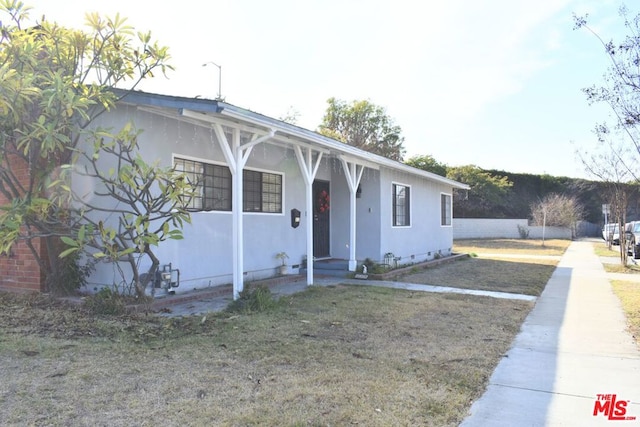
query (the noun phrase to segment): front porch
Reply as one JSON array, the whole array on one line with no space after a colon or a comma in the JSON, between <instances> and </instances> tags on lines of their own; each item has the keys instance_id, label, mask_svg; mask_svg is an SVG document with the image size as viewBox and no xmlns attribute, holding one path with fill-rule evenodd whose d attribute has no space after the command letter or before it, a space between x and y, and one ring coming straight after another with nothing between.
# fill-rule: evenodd
<instances>
[{"instance_id":1,"label":"front porch","mask_svg":"<svg viewBox=\"0 0 640 427\"><path fill-rule=\"evenodd\" d=\"M315 260L313 263L313 269L314 275L323 276L341 277L345 278L354 273L349 270L349 260L333 258L325 259ZM301 266L300 271L300 275L306 275L307 271L305 266Z\"/></svg>"},{"instance_id":2,"label":"front porch","mask_svg":"<svg viewBox=\"0 0 640 427\"><path fill-rule=\"evenodd\" d=\"M391 268L387 271L383 273L376 273L368 272L368 279L373 280L387 280L399 277L407 274L416 269L423 269L437 266L443 264L452 262L462 258L467 258L470 256L465 253L454 254L442 257L404 266ZM333 258L314 260L313 267L314 275L350 278L355 273L349 270L349 260ZM306 274L306 270L301 265L300 274L302 275ZM359 268L357 273L363 272Z\"/></svg>"}]
</instances>

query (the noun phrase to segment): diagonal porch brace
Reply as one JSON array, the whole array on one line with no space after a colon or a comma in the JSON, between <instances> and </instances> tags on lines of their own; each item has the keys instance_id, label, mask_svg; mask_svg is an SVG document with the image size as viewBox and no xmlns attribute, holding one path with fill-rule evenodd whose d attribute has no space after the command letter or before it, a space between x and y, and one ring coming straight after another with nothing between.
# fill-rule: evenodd
<instances>
[{"instance_id":1,"label":"diagonal porch brace","mask_svg":"<svg viewBox=\"0 0 640 427\"><path fill-rule=\"evenodd\" d=\"M240 130L236 128L232 128L232 140L229 141L223 129L222 125L216 123L212 125L217 138L225 158L232 174L233 183L232 190L232 239L233 261L233 296L234 300L238 299L240 293L244 288L244 278L243 271L244 267L243 228L243 171L253 147L274 137L275 133L273 129L267 134L259 137L255 133L252 140L244 144L241 144L240 137Z\"/></svg>"},{"instance_id":2,"label":"diagonal porch brace","mask_svg":"<svg viewBox=\"0 0 640 427\"><path fill-rule=\"evenodd\" d=\"M355 271L357 266L356 253L356 193L364 170L364 166L349 161L341 156L340 159L344 169L350 196L350 222L349 245L349 271Z\"/></svg>"},{"instance_id":3,"label":"diagonal porch brace","mask_svg":"<svg viewBox=\"0 0 640 427\"><path fill-rule=\"evenodd\" d=\"M294 148L298 162L304 181L306 189L306 217L307 263L307 285L313 285L313 197L312 193L313 189L313 182L317 173L321 160L323 156L323 152L314 150L310 147L302 147L297 144Z\"/></svg>"}]
</instances>

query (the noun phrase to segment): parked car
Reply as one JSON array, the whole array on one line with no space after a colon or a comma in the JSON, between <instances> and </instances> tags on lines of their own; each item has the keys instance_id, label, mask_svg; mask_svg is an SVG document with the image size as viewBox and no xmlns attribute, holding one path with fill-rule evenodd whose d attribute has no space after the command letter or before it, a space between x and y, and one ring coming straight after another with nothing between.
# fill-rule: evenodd
<instances>
[{"instance_id":1,"label":"parked car","mask_svg":"<svg viewBox=\"0 0 640 427\"><path fill-rule=\"evenodd\" d=\"M627 254L632 255L634 259L640 259L640 221L633 221L626 224L625 230L625 234L627 249Z\"/></svg>"},{"instance_id":2,"label":"parked car","mask_svg":"<svg viewBox=\"0 0 640 427\"><path fill-rule=\"evenodd\" d=\"M602 230L602 236L605 241L611 239L612 245L619 245L619 224L615 223L609 223L605 224Z\"/></svg>"}]
</instances>

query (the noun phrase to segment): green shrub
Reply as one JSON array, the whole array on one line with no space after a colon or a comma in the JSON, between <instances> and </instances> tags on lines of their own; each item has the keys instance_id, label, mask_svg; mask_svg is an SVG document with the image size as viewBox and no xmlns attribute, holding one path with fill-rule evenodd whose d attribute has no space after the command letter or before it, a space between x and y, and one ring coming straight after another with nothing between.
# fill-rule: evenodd
<instances>
[{"instance_id":1,"label":"green shrub","mask_svg":"<svg viewBox=\"0 0 640 427\"><path fill-rule=\"evenodd\" d=\"M244 313L261 312L275 308L278 303L268 286L262 285L258 285L252 289L248 284L243 291L239 293L239 298L231 303L227 308L227 311Z\"/></svg>"},{"instance_id":2,"label":"green shrub","mask_svg":"<svg viewBox=\"0 0 640 427\"><path fill-rule=\"evenodd\" d=\"M362 265L366 266L368 271L369 271L373 268L376 263L370 258L366 258L362 261Z\"/></svg>"},{"instance_id":3,"label":"green shrub","mask_svg":"<svg viewBox=\"0 0 640 427\"><path fill-rule=\"evenodd\" d=\"M521 239L528 239L529 237L530 230L526 227L522 226L518 224L517 226L518 232L520 236Z\"/></svg>"},{"instance_id":4,"label":"green shrub","mask_svg":"<svg viewBox=\"0 0 640 427\"><path fill-rule=\"evenodd\" d=\"M372 266L372 267L369 271L374 274L381 274L386 272L390 269L389 268L386 264L381 264L377 263Z\"/></svg>"},{"instance_id":5,"label":"green shrub","mask_svg":"<svg viewBox=\"0 0 640 427\"><path fill-rule=\"evenodd\" d=\"M55 295L68 295L72 294L87 283L87 279L95 268L94 263L89 261L81 265L80 256L78 253L74 253L58 260L57 268L47 279L49 291Z\"/></svg>"},{"instance_id":6,"label":"green shrub","mask_svg":"<svg viewBox=\"0 0 640 427\"><path fill-rule=\"evenodd\" d=\"M124 297L108 288L103 288L97 293L86 298L85 301L85 306L90 313L101 315L123 315L126 311L126 306Z\"/></svg>"}]
</instances>

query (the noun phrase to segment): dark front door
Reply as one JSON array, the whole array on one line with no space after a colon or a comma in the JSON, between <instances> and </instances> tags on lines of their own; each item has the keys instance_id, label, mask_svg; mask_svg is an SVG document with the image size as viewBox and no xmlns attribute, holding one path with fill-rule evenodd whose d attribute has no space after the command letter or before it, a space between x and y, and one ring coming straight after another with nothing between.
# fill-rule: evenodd
<instances>
[{"instance_id":1,"label":"dark front door","mask_svg":"<svg viewBox=\"0 0 640 427\"><path fill-rule=\"evenodd\" d=\"M330 256L330 215L331 203L329 191L329 182L325 181L314 181L313 186L313 217L314 221L313 226L313 240L314 244L313 249L315 258L324 258Z\"/></svg>"}]
</instances>

